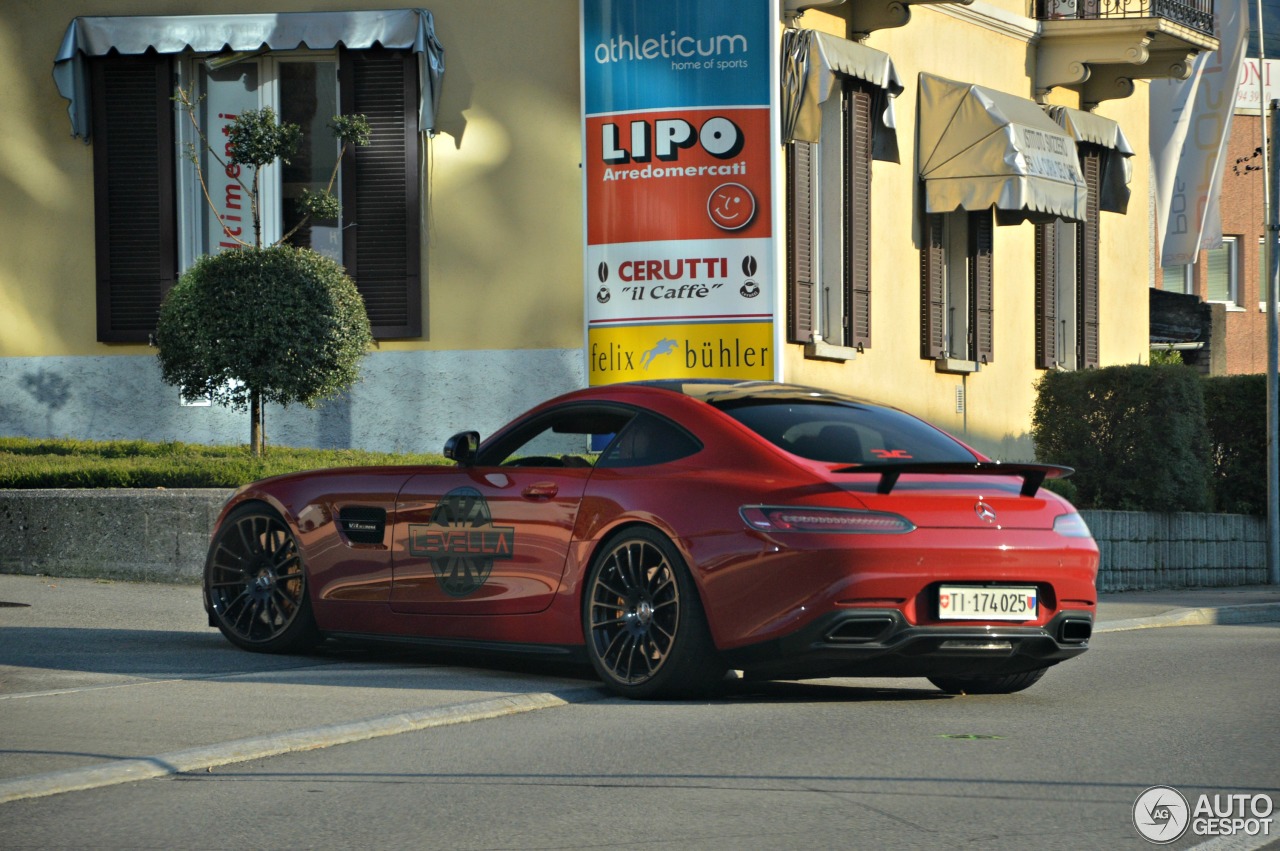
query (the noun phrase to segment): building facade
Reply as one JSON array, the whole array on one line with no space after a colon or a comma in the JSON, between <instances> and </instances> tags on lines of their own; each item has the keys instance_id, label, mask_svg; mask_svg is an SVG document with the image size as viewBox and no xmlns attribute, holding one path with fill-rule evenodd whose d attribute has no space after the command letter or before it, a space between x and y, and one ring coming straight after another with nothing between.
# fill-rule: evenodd
<instances>
[{"instance_id":1,"label":"building facade","mask_svg":"<svg viewBox=\"0 0 1280 851\"><path fill-rule=\"evenodd\" d=\"M244 201L229 179L202 188L183 152L193 136L169 98L173 85L194 85L206 96L206 127L238 109L272 104L289 119L318 126L332 110L370 114L376 143L342 171L343 220L310 228L310 245L342 259L365 296L378 340L357 387L317 409L268 409L267 436L275 444L432 451L464 427L487 432L544 397L588 383L587 302L599 284L585 275L581 16L579 0L439 0L425 14L362 2L227 2L211 22L198 4L152 0L57 0L0 10L0 86L9 107L0 162L0 214L9 238L0 245L0 434L237 443L247 434L246 415L184 400L162 381L147 335L162 294L185 266L243 224ZM1091 6L976 0L968 4L759 1L768 8L779 104L790 103L799 122L769 130L775 159L772 376L892 403L946 427L997 458L1032 458L1029 432L1035 380L1046 371L1144 361L1148 350L1147 293L1152 277L1146 78L1181 73L1197 51L1215 49L1211 12L1171 21L1164 10L1108 19ZM290 226L290 199L326 171L333 156L317 148L264 192L264 227L279 235ZM819 93L787 99L781 92L812 84ZM217 213L199 202L207 188Z\"/></svg>"}]
</instances>

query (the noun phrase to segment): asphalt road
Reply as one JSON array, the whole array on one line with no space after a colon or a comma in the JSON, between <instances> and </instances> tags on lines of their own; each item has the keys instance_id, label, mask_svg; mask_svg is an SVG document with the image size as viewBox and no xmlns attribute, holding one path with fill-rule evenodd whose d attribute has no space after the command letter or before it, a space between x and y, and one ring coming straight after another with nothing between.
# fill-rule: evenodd
<instances>
[{"instance_id":1,"label":"asphalt road","mask_svg":"<svg viewBox=\"0 0 1280 851\"><path fill-rule=\"evenodd\" d=\"M99 771L160 777L0 802L0 848L25 848L737 848L1146 848L1131 822L1134 799L1148 786L1169 785L1186 794L1266 794L1280 802L1279 624L1134 629L1098 634L1088 655L1057 668L1025 694L1000 697L946 697L921 680L848 680L742 685L719 700L701 703L637 703L606 698L589 681L557 671L528 674L496 668L469 668L414 654L354 651L297 659L258 656L234 650L203 623L195 589L0 576L0 602L26 594L36 605L0 608L0 792ZM1207 839L1189 835L1169 848L1197 847ZM1240 848L1262 848L1263 841L1246 837Z\"/></svg>"}]
</instances>

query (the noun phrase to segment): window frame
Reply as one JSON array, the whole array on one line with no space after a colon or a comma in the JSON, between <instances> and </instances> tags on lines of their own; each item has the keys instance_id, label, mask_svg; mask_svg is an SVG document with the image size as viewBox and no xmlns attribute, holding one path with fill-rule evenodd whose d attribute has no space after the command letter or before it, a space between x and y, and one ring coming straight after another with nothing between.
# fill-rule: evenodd
<instances>
[{"instance_id":1,"label":"window frame","mask_svg":"<svg viewBox=\"0 0 1280 851\"><path fill-rule=\"evenodd\" d=\"M1223 235L1223 246L1217 249L1206 249L1203 255L1202 266L1204 301L1211 304L1223 304L1227 310L1242 310L1240 273L1241 267L1241 238L1237 235ZM1226 251L1226 298L1212 298L1210 272L1211 256L1217 251Z\"/></svg>"},{"instance_id":2,"label":"window frame","mask_svg":"<svg viewBox=\"0 0 1280 851\"><path fill-rule=\"evenodd\" d=\"M1035 225L1035 367L1042 370L1095 368L1099 366L1100 232L1100 199L1103 162L1107 150L1093 143L1078 144L1078 154L1088 193L1084 221L1068 222L1060 218Z\"/></svg>"},{"instance_id":3,"label":"window frame","mask_svg":"<svg viewBox=\"0 0 1280 851\"><path fill-rule=\"evenodd\" d=\"M921 253L921 358L934 361L939 372L969 373L994 362L994 218L991 210L961 211L947 213L926 213ZM951 223L962 216L965 225L964 257L955 257L956 249L951 243ZM965 340L965 351L952 352L950 343L956 336L958 320L964 322L959 334ZM949 311L948 306L956 301L956 287L964 294L963 310L957 313ZM953 280L957 271L964 271L964 282Z\"/></svg>"},{"instance_id":4,"label":"window frame","mask_svg":"<svg viewBox=\"0 0 1280 851\"><path fill-rule=\"evenodd\" d=\"M204 253L201 248L201 233L209 226L205 218L210 212L193 165L185 155L189 145L200 145L190 118L180 112L176 119L179 175L177 180L178 240L179 271L184 272ZM272 51L244 58L243 62L257 66L257 109L271 107L279 117L284 118L280 88L282 79L281 66L285 64L332 64L335 100L332 104L318 104L320 116L340 111L340 94L337 90L338 50L300 50ZM284 168L278 161L261 168L261 193L259 198L263 244L270 245L277 241L286 230L282 184ZM209 95L207 88L200 85L200 66L210 57L184 53L176 58L178 85L194 93L196 99ZM239 239L252 244L252 215L245 200ZM215 198L209 166L203 165L204 179ZM340 197L341 177L340 173L335 187ZM247 186L252 179L250 171L243 179ZM201 132L209 133L211 128L201 124ZM338 140L332 139L334 153L338 150Z\"/></svg>"},{"instance_id":5,"label":"window frame","mask_svg":"<svg viewBox=\"0 0 1280 851\"><path fill-rule=\"evenodd\" d=\"M1161 266L1161 287L1163 291L1181 294L1194 294L1195 285L1194 264L1190 263L1184 263L1171 266ZM1181 278L1181 286L1177 288L1170 288L1169 281ZM1171 274L1175 269L1177 273Z\"/></svg>"},{"instance_id":6,"label":"window frame","mask_svg":"<svg viewBox=\"0 0 1280 851\"><path fill-rule=\"evenodd\" d=\"M171 101L177 64L190 54L159 54L151 50L141 55L92 57L88 59L93 127L97 340L106 343L149 343L164 299L179 275L179 174L178 107ZM343 262L365 299L375 339L420 338L422 329L420 224L425 214L420 175L418 64L412 51L377 47L354 50L340 47L336 50L340 107L343 114L366 113L373 128L372 145L347 151L342 166Z\"/></svg>"},{"instance_id":7,"label":"window frame","mask_svg":"<svg viewBox=\"0 0 1280 851\"><path fill-rule=\"evenodd\" d=\"M859 79L840 74L839 95L823 102L822 138L818 144L796 140L787 146L787 342L806 345L806 357L848 361L871 345L871 185L873 150L875 87ZM838 195L824 189L839 187Z\"/></svg>"}]
</instances>

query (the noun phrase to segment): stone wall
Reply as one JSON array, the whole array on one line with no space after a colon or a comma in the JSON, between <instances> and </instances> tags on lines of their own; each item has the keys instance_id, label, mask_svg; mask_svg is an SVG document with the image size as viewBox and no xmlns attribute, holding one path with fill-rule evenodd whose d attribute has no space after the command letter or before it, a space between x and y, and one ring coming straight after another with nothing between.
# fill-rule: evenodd
<instances>
[{"instance_id":1,"label":"stone wall","mask_svg":"<svg viewBox=\"0 0 1280 851\"><path fill-rule=\"evenodd\" d=\"M234 491L227 489L104 489L100 490L0 490L0 572L147 581L197 583L201 577L211 529L223 504Z\"/></svg>"},{"instance_id":2,"label":"stone wall","mask_svg":"<svg viewBox=\"0 0 1280 851\"><path fill-rule=\"evenodd\" d=\"M1243 515L1185 513L1155 513L1108 511L1082 511L1083 515L1099 546L1102 564L1098 582L1098 591L1151 590L1191 587L1218 587L1267 583L1266 528L1263 518Z\"/></svg>"}]
</instances>

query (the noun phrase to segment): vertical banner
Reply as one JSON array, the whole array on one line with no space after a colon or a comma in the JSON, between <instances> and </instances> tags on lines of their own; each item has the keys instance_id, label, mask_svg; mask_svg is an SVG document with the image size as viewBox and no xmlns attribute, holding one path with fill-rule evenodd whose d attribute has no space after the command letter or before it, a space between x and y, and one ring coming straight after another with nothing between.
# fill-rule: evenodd
<instances>
[{"instance_id":1,"label":"vertical banner","mask_svg":"<svg viewBox=\"0 0 1280 851\"><path fill-rule=\"evenodd\" d=\"M682 377L774 378L775 233L773 192L775 161L772 128L774 97L772 0L581 0L587 352L589 384Z\"/></svg>"},{"instance_id":2,"label":"vertical banner","mask_svg":"<svg viewBox=\"0 0 1280 851\"><path fill-rule=\"evenodd\" d=\"M1220 49L1195 58L1191 77L1185 81L1155 80L1150 83L1150 132L1156 199L1156 215L1161 241L1161 264L1171 265L1195 262L1199 250L1220 247L1222 238L1219 198L1234 103L1241 78L1249 16L1243 0L1218 0L1215 12L1215 31L1219 34Z\"/></svg>"}]
</instances>

